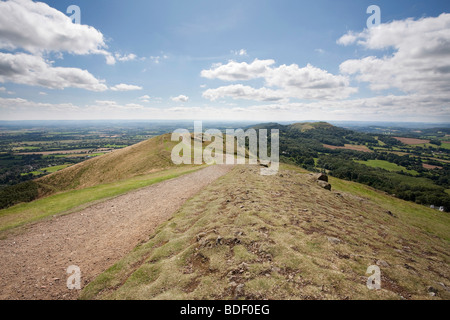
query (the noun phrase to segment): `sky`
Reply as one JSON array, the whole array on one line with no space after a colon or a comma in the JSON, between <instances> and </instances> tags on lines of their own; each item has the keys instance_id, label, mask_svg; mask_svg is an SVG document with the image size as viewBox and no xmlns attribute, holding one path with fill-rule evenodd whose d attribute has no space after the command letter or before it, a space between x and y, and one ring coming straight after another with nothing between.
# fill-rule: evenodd
<instances>
[{"instance_id":1,"label":"sky","mask_svg":"<svg viewBox=\"0 0 450 320\"><path fill-rule=\"evenodd\" d=\"M432 122L450 122L450 1L411 1L320 0L312 1L264 0L226 1L204 0L132 0L56 0L50 1L0 0L0 120L51 120L126 119L294 121L324 120ZM374 11L367 10L372 4L379 7L380 24L372 25ZM78 6L79 10L67 10L71 6Z\"/></svg>"}]
</instances>

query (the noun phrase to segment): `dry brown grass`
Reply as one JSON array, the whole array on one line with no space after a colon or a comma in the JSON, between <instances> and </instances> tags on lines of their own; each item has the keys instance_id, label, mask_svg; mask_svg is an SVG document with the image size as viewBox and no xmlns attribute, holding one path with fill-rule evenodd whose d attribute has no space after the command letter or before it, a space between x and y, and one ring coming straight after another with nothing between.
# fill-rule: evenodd
<instances>
[{"instance_id":1,"label":"dry brown grass","mask_svg":"<svg viewBox=\"0 0 450 320\"><path fill-rule=\"evenodd\" d=\"M426 144L430 143L430 140L417 139L413 138L395 137L393 138L396 139L401 142L408 145L413 145Z\"/></svg>"},{"instance_id":2,"label":"dry brown grass","mask_svg":"<svg viewBox=\"0 0 450 320\"><path fill-rule=\"evenodd\" d=\"M361 145L357 145L345 144L344 147L340 146L335 146L324 144L323 147L334 150L335 149L342 149L353 150L363 152L367 152L369 153L374 152L367 147L368 146Z\"/></svg>"},{"instance_id":3,"label":"dry brown grass","mask_svg":"<svg viewBox=\"0 0 450 320\"><path fill-rule=\"evenodd\" d=\"M66 169L36 180L43 188L43 194L47 195L55 192L76 189L80 189L106 183L114 182L139 175L147 174L170 167L172 164L170 160L171 150L176 143L170 141L170 135L165 135L144 141L135 145L122 149L91 159L70 167Z\"/></svg>"},{"instance_id":4,"label":"dry brown grass","mask_svg":"<svg viewBox=\"0 0 450 320\"><path fill-rule=\"evenodd\" d=\"M434 165L427 164L423 164L423 167L426 169L432 169L430 170L437 169L443 169L443 167Z\"/></svg>"}]
</instances>

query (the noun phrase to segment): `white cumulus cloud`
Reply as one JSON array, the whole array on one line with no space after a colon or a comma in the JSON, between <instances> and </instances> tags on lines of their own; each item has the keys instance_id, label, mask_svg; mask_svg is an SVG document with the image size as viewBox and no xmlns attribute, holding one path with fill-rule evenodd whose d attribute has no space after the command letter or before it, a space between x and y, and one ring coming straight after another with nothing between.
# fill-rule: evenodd
<instances>
[{"instance_id":1,"label":"white cumulus cloud","mask_svg":"<svg viewBox=\"0 0 450 320\"><path fill-rule=\"evenodd\" d=\"M357 88L350 87L350 83L348 77L343 75L334 75L326 71L309 64L302 68L295 64L274 67L275 60L260 60L256 59L250 64L245 62L239 63L232 61L225 65L217 65L208 70L202 70L201 76L211 79L218 79L226 81L250 80L260 78L265 80L265 87L257 89L239 84L221 87L216 89L209 89L204 92L203 96L208 99L213 100L220 98L230 97L234 99L242 99L260 101L271 101L286 100L290 98L307 99L343 99L358 91Z\"/></svg>"},{"instance_id":2,"label":"white cumulus cloud","mask_svg":"<svg viewBox=\"0 0 450 320\"><path fill-rule=\"evenodd\" d=\"M260 60L256 59L251 63L249 64L245 62L237 63L239 62L231 61L225 65L219 64L213 66L210 70L201 70L201 76L210 79L218 79L227 81L249 80L263 77L267 72L269 67L275 63L275 61L271 59L269 60Z\"/></svg>"},{"instance_id":3,"label":"white cumulus cloud","mask_svg":"<svg viewBox=\"0 0 450 320\"><path fill-rule=\"evenodd\" d=\"M341 37L338 43L349 45L355 43L368 49L376 50L387 49L393 50L392 54L381 57L371 56L360 59L347 60L340 65L340 69L343 74L356 75L357 81L368 82L372 90L380 90L394 88L410 93L447 93L450 82L450 14L444 13L437 17L430 17L417 20L409 19L382 24L377 27L367 29L360 33L351 32Z\"/></svg>"},{"instance_id":4,"label":"white cumulus cloud","mask_svg":"<svg viewBox=\"0 0 450 320\"><path fill-rule=\"evenodd\" d=\"M189 99L190 98L184 95L179 95L179 96L171 98L172 101L179 102L187 102Z\"/></svg>"},{"instance_id":5,"label":"white cumulus cloud","mask_svg":"<svg viewBox=\"0 0 450 320\"><path fill-rule=\"evenodd\" d=\"M118 61L122 62L133 61L137 59L138 58L137 55L133 54L133 53L125 55L122 55L118 53L115 53L115 57Z\"/></svg>"},{"instance_id":6,"label":"white cumulus cloud","mask_svg":"<svg viewBox=\"0 0 450 320\"><path fill-rule=\"evenodd\" d=\"M241 84L237 84L235 85L224 86L214 89L208 89L203 93L203 97L212 101L222 98L228 97L232 97L234 99L239 99L259 101L277 101L285 99L283 93L273 90L266 88L262 88L256 89L249 86L245 86Z\"/></svg>"},{"instance_id":7,"label":"white cumulus cloud","mask_svg":"<svg viewBox=\"0 0 450 320\"><path fill-rule=\"evenodd\" d=\"M54 89L62 89L70 87L75 88L80 88L92 91L103 91L107 90L107 86L101 81L97 79L87 71L76 68L53 67L51 63L46 61L42 57L21 53L16 54L0 53L0 83L11 82L35 86L39 86Z\"/></svg>"},{"instance_id":8,"label":"white cumulus cloud","mask_svg":"<svg viewBox=\"0 0 450 320\"><path fill-rule=\"evenodd\" d=\"M121 83L123 84L114 85L116 86L111 87L111 90L116 91L131 91L142 90L143 88L144 87L133 85L125 84Z\"/></svg>"},{"instance_id":9,"label":"white cumulus cloud","mask_svg":"<svg viewBox=\"0 0 450 320\"><path fill-rule=\"evenodd\" d=\"M0 49L16 49L21 48L33 54L39 54L43 52L67 52L80 55L91 54L97 54L110 55L105 50L107 47L102 33L94 28L86 25L74 24L68 16L44 3L27 0L10 0L6 1L0 1Z\"/></svg>"}]
</instances>

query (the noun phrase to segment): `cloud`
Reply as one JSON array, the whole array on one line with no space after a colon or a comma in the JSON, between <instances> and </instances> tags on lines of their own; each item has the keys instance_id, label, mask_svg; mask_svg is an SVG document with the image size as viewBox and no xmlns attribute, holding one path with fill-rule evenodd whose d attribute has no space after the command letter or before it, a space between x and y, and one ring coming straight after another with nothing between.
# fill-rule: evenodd
<instances>
[{"instance_id":1,"label":"cloud","mask_svg":"<svg viewBox=\"0 0 450 320\"><path fill-rule=\"evenodd\" d=\"M123 83L112 87L111 88L112 91L130 91L141 90L144 88L140 86L124 84Z\"/></svg>"},{"instance_id":2,"label":"cloud","mask_svg":"<svg viewBox=\"0 0 450 320\"><path fill-rule=\"evenodd\" d=\"M240 63L232 61L225 65L220 64L214 65L210 70L201 70L201 76L205 78L212 79L218 79L226 81L230 81L249 80L264 77L268 70L269 66L273 65L276 62L272 59L268 60L260 60L256 59L251 63L249 64L245 62Z\"/></svg>"},{"instance_id":3,"label":"cloud","mask_svg":"<svg viewBox=\"0 0 450 320\"><path fill-rule=\"evenodd\" d=\"M179 106L172 108L148 108L138 104L123 104L110 100L99 100L84 106L79 106L68 103L39 103L20 98L8 99L0 97L0 112L3 120L62 119L137 119L182 119L191 118L216 119L219 113L222 120L234 120L238 119L256 121L299 121L307 119L322 120L345 120L390 121L450 122L450 113L448 109L449 98L444 95L436 96L432 94L412 94L410 95L393 95L347 100L337 100L308 102L295 102L287 103L282 101L267 103L256 103L248 107L237 107L207 105L194 107L187 107ZM410 107L414 106L413 113Z\"/></svg>"},{"instance_id":4,"label":"cloud","mask_svg":"<svg viewBox=\"0 0 450 320\"><path fill-rule=\"evenodd\" d=\"M137 55L133 54L133 53L126 55L122 55L118 53L115 53L115 59L116 59L121 62L133 61L137 59L138 58Z\"/></svg>"},{"instance_id":5,"label":"cloud","mask_svg":"<svg viewBox=\"0 0 450 320\"><path fill-rule=\"evenodd\" d=\"M241 84L225 86L214 89L208 89L203 93L203 97L212 101L222 98L228 97L232 97L234 99L239 99L259 101L277 101L285 99L283 93L269 89L265 88L256 89L249 86L245 86Z\"/></svg>"},{"instance_id":6,"label":"cloud","mask_svg":"<svg viewBox=\"0 0 450 320\"><path fill-rule=\"evenodd\" d=\"M6 88L4 87L0 87L0 92L5 92L6 90Z\"/></svg>"},{"instance_id":7,"label":"cloud","mask_svg":"<svg viewBox=\"0 0 450 320\"><path fill-rule=\"evenodd\" d=\"M355 42L356 41L358 36L353 33L351 31L344 35L339 39L337 41L338 44L346 46L351 44Z\"/></svg>"},{"instance_id":8,"label":"cloud","mask_svg":"<svg viewBox=\"0 0 450 320\"><path fill-rule=\"evenodd\" d=\"M48 95L46 92L39 92L39 95L45 96Z\"/></svg>"},{"instance_id":9,"label":"cloud","mask_svg":"<svg viewBox=\"0 0 450 320\"><path fill-rule=\"evenodd\" d=\"M450 14L444 13L437 17L424 18L417 20L409 19L382 24L377 27L365 30L360 33L350 32L339 39L338 43L349 45L355 43L368 49L377 50L393 50L392 54L379 58L375 56L371 56L360 59L347 60L340 65L341 72L350 75L355 75L357 80L369 83L372 90L382 90L395 88L407 93L418 93L425 94L429 93L440 94L445 94L449 92L450 76Z\"/></svg>"},{"instance_id":10,"label":"cloud","mask_svg":"<svg viewBox=\"0 0 450 320\"><path fill-rule=\"evenodd\" d=\"M25 99L19 98L0 98L0 109L5 109L10 111L14 110L19 114L24 115L23 111L31 111L35 110L40 111L45 110L48 112L61 112L63 113L69 111L79 111L80 109L79 107L70 103L53 104L47 103L39 103Z\"/></svg>"},{"instance_id":11,"label":"cloud","mask_svg":"<svg viewBox=\"0 0 450 320\"><path fill-rule=\"evenodd\" d=\"M189 99L190 98L184 95L179 95L179 96L171 98L172 101L179 102L187 102Z\"/></svg>"},{"instance_id":12,"label":"cloud","mask_svg":"<svg viewBox=\"0 0 450 320\"><path fill-rule=\"evenodd\" d=\"M241 49L237 51L232 50L231 52L235 55L240 56L246 56L248 55L246 50L245 49Z\"/></svg>"},{"instance_id":13,"label":"cloud","mask_svg":"<svg viewBox=\"0 0 450 320\"><path fill-rule=\"evenodd\" d=\"M97 100L96 99L95 104L91 105L88 106L89 109L95 111L104 111L125 110L141 110L145 109L145 107L139 104L135 104L131 103L123 105L120 104L115 101L107 100Z\"/></svg>"},{"instance_id":14,"label":"cloud","mask_svg":"<svg viewBox=\"0 0 450 320\"><path fill-rule=\"evenodd\" d=\"M206 99L215 100L219 98L230 97L234 99L242 99L260 101L269 101L286 100L290 98L307 99L344 99L357 92L357 88L350 87L350 83L347 76L339 75L334 75L324 70L315 67L309 64L305 67L301 68L295 64L273 67L274 60L256 60L249 64L245 62L239 63L232 61L225 65L217 65L209 70L202 70L201 76L211 79L219 79L227 81L246 80L261 78L265 80L265 87L257 89L239 84L206 90L203 95Z\"/></svg>"},{"instance_id":15,"label":"cloud","mask_svg":"<svg viewBox=\"0 0 450 320\"><path fill-rule=\"evenodd\" d=\"M149 103L151 98L149 95L146 95L142 96L138 98L140 101L145 103Z\"/></svg>"},{"instance_id":16,"label":"cloud","mask_svg":"<svg viewBox=\"0 0 450 320\"><path fill-rule=\"evenodd\" d=\"M306 67L301 68L295 64L289 65L282 65L278 68L270 69L267 75L265 76L266 84L271 87L278 87L282 89L288 97L303 99L320 99L318 100L343 99L348 97L352 94L357 92L357 88L350 87L350 81L346 76L338 75L334 75L326 71L308 64Z\"/></svg>"},{"instance_id":17,"label":"cloud","mask_svg":"<svg viewBox=\"0 0 450 320\"><path fill-rule=\"evenodd\" d=\"M25 51L17 53L0 53L0 82L10 82L45 87L53 89L76 88L81 88L92 91L104 91L108 89L102 81L97 79L86 70L74 68L53 67L54 63L42 58L49 53L53 53L56 59L63 59L63 51L75 55L82 55L99 54L105 56L107 64L115 64L116 60L112 54L107 51L107 46L102 33L91 26L74 24L68 16L44 3L27 0L9 0L0 2L0 50Z\"/></svg>"},{"instance_id":18,"label":"cloud","mask_svg":"<svg viewBox=\"0 0 450 320\"><path fill-rule=\"evenodd\" d=\"M53 89L76 88L80 88L92 91L103 91L107 90L107 86L101 81L97 79L87 71L75 68L53 67L51 63L46 61L42 57L21 53L16 54L0 53L0 83L10 82L35 86L39 86Z\"/></svg>"},{"instance_id":19,"label":"cloud","mask_svg":"<svg viewBox=\"0 0 450 320\"><path fill-rule=\"evenodd\" d=\"M111 64L114 58L106 51L107 47L102 33L91 26L76 24L72 23L71 19L63 13L42 2L34 2L30 0L11 0L7 1L0 1L0 49L14 50L22 48L32 54L39 55L46 52L66 52L79 55L96 54L101 54L106 56Z\"/></svg>"},{"instance_id":20,"label":"cloud","mask_svg":"<svg viewBox=\"0 0 450 320\"><path fill-rule=\"evenodd\" d=\"M153 63L158 64L159 64L161 59L165 60L169 58L168 57L167 55L163 55L161 56L150 56L149 58Z\"/></svg>"}]
</instances>

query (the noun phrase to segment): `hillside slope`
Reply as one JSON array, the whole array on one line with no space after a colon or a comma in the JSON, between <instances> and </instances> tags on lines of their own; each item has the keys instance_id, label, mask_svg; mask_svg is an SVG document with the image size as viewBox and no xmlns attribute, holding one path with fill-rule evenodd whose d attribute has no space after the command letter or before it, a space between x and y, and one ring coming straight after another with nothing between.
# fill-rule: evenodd
<instances>
[{"instance_id":1,"label":"hillside slope","mask_svg":"<svg viewBox=\"0 0 450 320\"><path fill-rule=\"evenodd\" d=\"M172 219L158 228L148 242L144 243L86 287L81 297L85 299L343 299L449 299L450 275L449 262L450 216L394 198L359 184L334 179L330 180L339 191L328 191L320 187L311 174L295 167L287 166L276 176L261 176L257 166L237 166L233 171L218 180L186 203ZM375 264L381 267L381 291L367 290L367 267Z\"/></svg>"},{"instance_id":2,"label":"hillside slope","mask_svg":"<svg viewBox=\"0 0 450 320\"><path fill-rule=\"evenodd\" d=\"M165 134L119 150L86 161L36 180L40 188L41 195L46 195L61 191L85 188L101 184L114 182L153 172L173 166L171 159L171 150L178 142L171 142L171 134Z\"/></svg>"}]
</instances>

